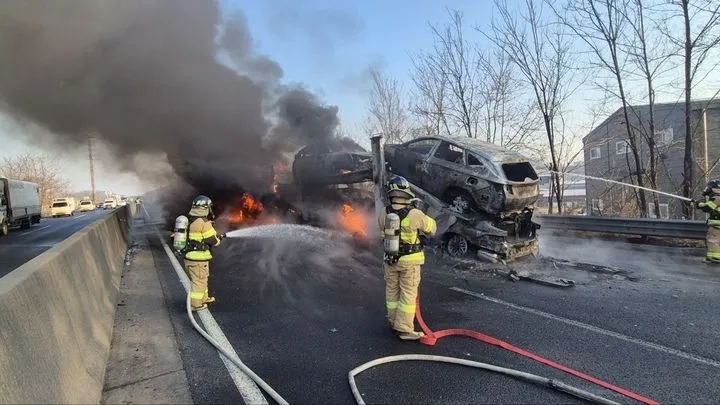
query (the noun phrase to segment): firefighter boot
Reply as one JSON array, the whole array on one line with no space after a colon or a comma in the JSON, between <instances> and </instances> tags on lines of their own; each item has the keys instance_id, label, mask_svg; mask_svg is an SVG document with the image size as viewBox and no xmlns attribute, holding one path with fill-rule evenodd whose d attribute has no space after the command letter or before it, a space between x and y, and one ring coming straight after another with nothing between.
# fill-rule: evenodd
<instances>
[{"instance_id":1,"label":"firefighter boot","mask_svg":"<svg viewBox=\"0 0 720 405\"><path fill-rule=\"evenodd\" d=\"M422 332L418 331L413 331L411 332L403 332L398 334L398 337L402 340L417 340L426 335Z\"/></svg>"}]
</instances>

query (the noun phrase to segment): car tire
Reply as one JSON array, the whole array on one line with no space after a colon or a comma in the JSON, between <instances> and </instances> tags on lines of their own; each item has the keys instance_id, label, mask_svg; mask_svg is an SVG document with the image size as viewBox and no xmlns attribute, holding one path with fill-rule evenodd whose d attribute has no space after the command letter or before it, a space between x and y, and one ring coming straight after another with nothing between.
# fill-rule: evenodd
<instances>
[{"instance_id":1,"label":"car tire","mask_svg":"<svg viewBox=\"0 0 720 405\"><path fill-rule=\"evenodd\" d=\"M9 227L7 222L5 221L1 224L0 225L0 236L7 236L9 232Z\"/></svg>"},{"instance_id":2,"label":"car tire","mask_svg":"<svg viewBox=\"0 0 720 405\"><path fill-rule=\"evenodd\" d=\"M448 254L453 257L462 257L466 255L469 250L470 243L464 236L457 234L452 234L448 239L446 243L446 249Z\"/></svg>"},{"instance_id":3,"label":"car tire","mask_svg":"<svg viewBox=\"0 0 720 405\"><path fill-rule=\"evenodd\" d=\"M464 191L458 190L450 190L446 193L445 202L450 204L450 209L460 214L465 215L470 213L476 211L475 205L468 193Z\"/></svg>"}]
</instances>

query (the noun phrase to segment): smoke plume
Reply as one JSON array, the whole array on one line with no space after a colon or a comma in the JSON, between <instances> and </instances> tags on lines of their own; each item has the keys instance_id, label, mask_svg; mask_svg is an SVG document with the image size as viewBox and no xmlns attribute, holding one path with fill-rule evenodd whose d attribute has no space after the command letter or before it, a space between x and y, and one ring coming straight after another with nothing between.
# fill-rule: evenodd
<instances>
[{"instance_id":1,"label":"smoke plume","mask_svg":"<svg viewBox=\"0 0 720 405\"><path fill-rule=\"evenodd\" d=\"M0 107L15 118L40 124L53 134L57 144L84 145L91 130L111 146L123 168L149 176L142 168L133 167L134 157L140 152L165 156L177 176L195 189L207 194L222 194L244 190L260 193L269 191L272 180L272 165L308 142L330 139L338 127L337 107L324 105L319 99L302 87L281 84L283 72L278 63L256 52L244 16L237 14L222 22L217 2L177 0L118 1L114 0L65 0L57 2L6 0L2 5L0 22Z\"/></svg>"}]
</instances>

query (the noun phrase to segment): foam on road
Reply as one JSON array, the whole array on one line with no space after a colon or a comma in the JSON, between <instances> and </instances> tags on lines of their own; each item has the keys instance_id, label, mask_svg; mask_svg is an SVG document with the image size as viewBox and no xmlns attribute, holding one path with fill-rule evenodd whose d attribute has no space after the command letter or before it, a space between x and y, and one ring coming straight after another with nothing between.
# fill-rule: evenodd
<instances>
[{"instance_id":1,"label":"foam on road","mask_svg":"<svg viewBox=\"0 0 720 405\"><path fill-rule=\"evenodd\" d=\"M715 317L720 310L720 275L710 272L692 257L677 258L671 252L647 254L631 247L597 245L576 239L573 246L588 249L595 261L608 252L613 265L629 267L625 275L591 273L583 270L555 275L577 280L574 288L557 289L526 282L512 282L498 275L470 270L432 256L424 268L421 293L425 318L432 329L467 328L481 331L560 363L664 403L713 403L719 396L720 329ZM386 327L383 276L379 261L367 256L353 258L351 252L333 251L334 247L301 245L249 239L229 239L214 251L216 259L211 266L210 289L217 301L211 308L217 323L242 360L292 403L353 403L346 373L358 365L382 356L412 353L443 355L481 361L553 378L621 402L626 398L499 348L465 338L447 337L433 347L401 341ZM582 403L576 399L503 376L453 365L408 363L377 367L358 377L358 385L366 402L403 403L461 402L466 403ZM182 288L162 249L158 246L156 260L171 291L165 294L175 308L176 326L185 344L182 354L190 382L193 399L198 403L240 397L221 360L207 353L212 349L184 325ZM569 250L564 240L553 253L560 254L562 244L571 257L584 254Z\"/></svg>"},{"instance_id":2,"label":"foam on road","mask_svg":"<svg viewBox=\"0 0 720 405\"><path fill-rule=\"evenodd\" d=\"M40 223L34 225L28 229L11 229L8 235L0 238L0 277L4 276L21 265L66 239L76 232L84 228L96 220L110 214L111 210L97 210L79 214L74 216L57 218L43 218Z\"/></svg>"}]
</instances>

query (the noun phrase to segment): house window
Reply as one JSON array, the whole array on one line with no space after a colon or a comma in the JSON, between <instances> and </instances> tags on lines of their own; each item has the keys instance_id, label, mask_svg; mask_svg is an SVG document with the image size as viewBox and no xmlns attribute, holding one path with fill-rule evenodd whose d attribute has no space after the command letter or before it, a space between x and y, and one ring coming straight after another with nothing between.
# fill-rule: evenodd
<instances>
[{"instance_id":1,"label":"house window","mask_svg":"<svg viewBox=\"0 0 720 405\"><path fill-rule=\"evenodd\" d=\"M592 203L592 209L595 211L601 211L603 208L603 203L602 199L592 199L591 205Z\"/></svg>"},{"instance_id":2,"label":"house window","mask_svg":"<svg viewBox=\"0 0 720 405\"><path fill-rule=\"evenodd\" d=\"M672 142L673 138L673 128L671 127L661 130L657 130L655 133L655 141L658 146L668 145Z\"/></svg>"},{"instance_id":3,"label":"house window","mask_svg":"<svg viewBox=\"0 0 720 405\"><path fill-rule=\"evenodd\" d=\"M598 159L601 157L601 150L599 147L595 147L590 149L590 158L591 160Z\"/></svg>"},{"instance_id":4,"label":"house window","mask_svg":"<svg viewBox=\"0 0 720 405\"><path fill-rule=\"evenodd\" d=\"M669 207L667 203L663 204L662 202L660 205L659 203L660 218L665 219L669 219ZM655 215L655 207L654 203L648 203L648 217L651 218L657 218Z\"/></svg>"},{"instance_id":5,"label":"house window","mask_svg":"<svg viewBox=\"0 0 720 405\"><path fill-rule=\"evenodd\" d=\"M620 141L616 141L616 152L618 155L623 154L627 154L628 152L628 142L624 140Z\"/></svg>"}]
</instances>

